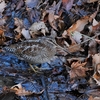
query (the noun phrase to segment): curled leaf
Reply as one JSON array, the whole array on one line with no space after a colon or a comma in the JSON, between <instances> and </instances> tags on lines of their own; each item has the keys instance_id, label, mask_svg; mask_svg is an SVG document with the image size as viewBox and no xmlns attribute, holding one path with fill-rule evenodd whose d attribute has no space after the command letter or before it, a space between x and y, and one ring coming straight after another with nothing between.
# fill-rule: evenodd
<instances>
[{"instance_id":1,"label":"curled leaf","mask_svg":"<svg viewBox=\"0 0 100 100\"><path fill-rule=\"evenodd\" d=\"M11 87L11 91L14 91L16 95L17 94L19 96L24 96L37 95L37 96L42 94L44 91L44 89L38 93L36 93L29 91L25 90L25 89L21 84L21 83L18 84Z\"/></svg>"},{"instance_id":2,"label":"curled leaf","mask_svg":"<svg viewBox=\"0 0 100 100\"><path fill-rule=\"evenodd\" d=\"M77 62L73 62L71 66L71 70L69 71L70 79L81 78L86 76L86 74L87 68L83 67L85 66L87 62L82 63L78 61Z\"/></svg>"},{"instance_id":3,"label":"curled leaf","mask_svg":"<svg viewBox=\"0 0 100 100\"><path fill-rule=\"evenodd\" d=\"M56 26L55 18L54 15L54 11L52 10L50 11L49 12L48 19L49 23L52 27L54 29L58 31L57 27Z\"/></svg>"},{"instance_id":4,"label":"curled leaf","mask_svg":"<svg viewBox=\"0 0 100 100\"><path fill-rule=\"evenodd\" d=\"M62 35L63 37L67 37L65 36L67 35L71 36L69 35L75 31L81 32L84 28L85 25L88 24L89 18L89 16L85 16L83 17L74 23L70 28L66 30L66 34L64 30L64 33Z\"/></svg>"},{"instance_id":5,"label":"curled leaf","mask_svg":"<svg viewBox=\"0 0 100 100\"><path fill-rule=\"evenodd\" d=\"M31 34L33 38L37 35L43 34L44 36L47 32L48 34L48 29L45 24L45 23L41 21L42 22L37 22L33 23L31 27L29 28L30 34Z\"/></svg>"},{"instance_id":6,"label":"curled leaf","mask_svg":"<svg viewBox=\"0 0 100 100\"><path fill-rule=\"evenodd\" d=\"M25 38L26 39L30 39L31 37L29 33L29 30L27 30L24 28L23 27L21 34L22 32L22 34Z\"/></svg>"}]
</instances>

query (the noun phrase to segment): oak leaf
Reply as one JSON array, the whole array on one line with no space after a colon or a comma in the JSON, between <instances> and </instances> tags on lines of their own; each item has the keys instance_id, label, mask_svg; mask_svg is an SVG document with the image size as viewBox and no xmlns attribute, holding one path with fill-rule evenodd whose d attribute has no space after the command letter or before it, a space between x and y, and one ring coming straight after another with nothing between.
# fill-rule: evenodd
<instances>
[{"instance_id":1,"label":"oak leaf","mask_svg":"<svg viewBox=\"0 0 100 100\"><path fill-rule=\"evenodd\" d=\"M83 67L85 66L87 62L82 63L78 61L77 62L73 62L71 66L71 70L69 71L70 79L81 78L86 76L86 74L87 68Z\"/></svg>"}]
</instances>

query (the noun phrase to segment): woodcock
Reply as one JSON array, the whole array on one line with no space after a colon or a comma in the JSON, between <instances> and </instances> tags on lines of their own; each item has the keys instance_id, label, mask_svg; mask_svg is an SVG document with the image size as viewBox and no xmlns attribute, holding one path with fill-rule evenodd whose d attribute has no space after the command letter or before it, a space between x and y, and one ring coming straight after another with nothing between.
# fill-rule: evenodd
<instances>
[{"instance_id":1,"label":"woodcock","mask_svg":"<svg viewBox=\"0 0 100 100\"><path fill-rule=\"evenodd\" d=\"M69 53L69 52L62 47L57 44L55 40L55 39L48 37L50 38L46 37L39 37L39 38L28 40L26 40L22 42L20 42L16 44L14 44L8 47L8 46L3 48L5 49L5 50L9 52L14 53L19 59L24 60L30 64L39 64L44 63L49 61L54 57L57 52L57 48L58 48L65 51Z\"/></svg>"}]
</instances>

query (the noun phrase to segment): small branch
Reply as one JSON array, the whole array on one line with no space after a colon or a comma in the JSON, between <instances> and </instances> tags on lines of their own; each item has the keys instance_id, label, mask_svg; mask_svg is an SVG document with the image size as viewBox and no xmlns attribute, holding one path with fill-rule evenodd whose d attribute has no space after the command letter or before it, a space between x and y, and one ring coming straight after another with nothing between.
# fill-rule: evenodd
<instances>
[{"instance_id":1,"label":"small branch","mask_svg":"<svg viewBox=\"0 0 100 100\"><path fill-rule=\"evenodd\" d=\"M84 41L79 44L74 45L69 48L72 48L79 45L84 44L86 42L91 41L89 40L94 40L94 38L96 38L99 34L100 36L100 33L97 33L96 35L90 38L87 36L89 39L88 39Z\"/></svg>"}]
</instances>

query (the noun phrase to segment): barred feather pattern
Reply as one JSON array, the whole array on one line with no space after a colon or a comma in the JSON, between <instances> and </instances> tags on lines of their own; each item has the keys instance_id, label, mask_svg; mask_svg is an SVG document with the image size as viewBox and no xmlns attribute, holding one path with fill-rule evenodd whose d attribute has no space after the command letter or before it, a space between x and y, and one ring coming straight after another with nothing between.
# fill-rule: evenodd
<instances>
[{"instance_id":1,"label":"barred feather pattern","mask_svg":"<svg viewBox=\"0 0 100 100\"><path fill-rule=\"evenodd\" d=\"M56 46L57 48L55 41L50 38L46 38L42 37L42 38L33 39L24 41L17 44L14 44L8 47L5 47L4 49L9 52L12 53L13 53L19 58L22 60L26 60L25 61L30 63L31 64L40 64L46 62L47 62L51 59L53 58L56 53L57 49L56 51Z\"/></svg>"}]
</instances>

